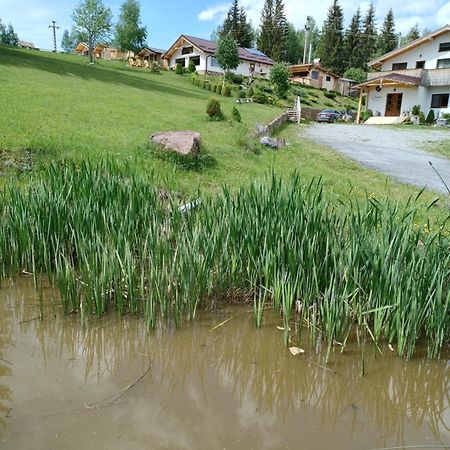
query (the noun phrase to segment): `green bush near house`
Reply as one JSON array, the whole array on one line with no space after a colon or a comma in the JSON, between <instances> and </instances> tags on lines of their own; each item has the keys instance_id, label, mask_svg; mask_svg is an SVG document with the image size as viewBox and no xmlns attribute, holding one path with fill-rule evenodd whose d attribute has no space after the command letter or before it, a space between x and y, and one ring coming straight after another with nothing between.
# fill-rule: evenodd
<instances>
[{"instance_id":1,"label":"green bush near house","mask_svg":"<svg viewBox=\"0 0 450 450\"><path fill-rule=\"evenodd\" d=\"M181 64L179 63L177 63L176 66L175 73L179 75L183 75L184 74L184 70Z\"/></svg>"},{"instance_id":2,"label":"green bush near house","mask_svg":"<svg viewBox=\"0 0 450 450\"><path fill-rule=\"evenodd\" d=\"M435 110L431 109L428 114L426 118L426 123L429 124L433 124L435 121L435 116L434 111Z\"/></svg>"},{"instance_id":3,"label":"green bush near house","mask_svg":"<svg viewBox=\"0 0 450 450\"><path fill-rule=\"evenodd\" d=\"M191 59L188 66L188 70L191 74L192 73L196 72L196 68L195 64L192 59Z\"/></svg>"}]
</instances>

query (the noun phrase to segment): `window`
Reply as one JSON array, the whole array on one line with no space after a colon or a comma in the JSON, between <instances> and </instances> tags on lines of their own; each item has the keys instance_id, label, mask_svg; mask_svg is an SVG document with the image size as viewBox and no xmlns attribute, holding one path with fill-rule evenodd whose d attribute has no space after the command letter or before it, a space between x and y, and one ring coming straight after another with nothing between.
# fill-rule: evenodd
<instances>
[{"instance_id":1,"label":"window","mask_svg":"<svg viewBox=\"0 0 450 450\"><path fill-rule=\"evenodd\" d=\"M448 59L438 59L437 62L437 68L440 69L445 69L450 68L450 58Z\"/></svg>"},{"instance_id":2,"label":"window","mask_svg":"<svg viewBox=\"0 0 450 450\"><path fill-rule=\"evenodd\" d=\"M182 55L190 54L193 53L193 47L191 46L187 47L183 47L182 50Z\"/></svg>"},{"instance_id":3,"label":"window","mask_svg":"<svg viewBox=\"0 0 450 450\"><path fill-rule=\"evenodd\" d=\"M434 94L432 95L431 104L431 108L447 108L448 106L449 98L449 94Z\"/></svg>"},{"instance_id":4,"label":"window","mask_svg":"<svg viewBox=\"0 0 450 450\"><path fill-rule=\"evenodd\" d=\"M392 70L406 70L407 68L407 62L403 62L401 63L393 63L392 66Z\"/></svg>"},{"instance_id":5,"label":"window","mask_svg":"<svg viewBox=\"0 0 450 450\"><path fill-rule=\"evenodd\" d=\"M439 46L439 52L450 51L450 42L445 42L447 43L441 43Z\"/></svg>"},{"instance_id":6,"label":"window","mask_svg":"<svg viewBox=\"0 0 450 450\"><path fill-rule=\"evenodd\" d=\"M331 81L331 77L330 76L326 76L326 81L329 82Z\"/></svg>"},{"instance_id":7,"label":"window","mask_svg":"<svg viewBox=\"0 0 450 450\"><path fill-rule=\"evenodd\" d=\"M421 69L425 67L425 61L417 61L416 64L416 69Z\"/></svg>"},{"instance_id":8,"label":"window","mask_svg":"<svg viewBox=\"0 0 450 450\"><path fill-rule=\"evenodd\" d=\"M199 66L200 64L200 56L195 56L190 58L190 63L191 61L193 62L195 66Z\"/></svg>"},{"instance_id":9,"label":"window","mask_svg":"<svg viewBox=\"0 0 450 450\"><path fill-rule=\"evenodd\" d=\"M311 74L311 79L316 80L320 79L319 78L319 72L317 71L312 71Z\"/></svg>"},{"instance_id":10,"label":"window","mask_svg":"<svg viewBox=\"0 0 450 450\"><path fill-rule=\"evenodd\" d=\"M212 57L211 58L211 66L214 67L220 67L220 66L216 58Z\"/></svg>"},{"instance_id":11,"label":"window","mask_svg":"<svg viewBox=\"0 0 450 450\"><path fill-rule=\"evenodd\" d=\"M175 60L175 64L179 64L183 67L185 67L185 58L179 58Z\"/></svg>"}]
</instances>

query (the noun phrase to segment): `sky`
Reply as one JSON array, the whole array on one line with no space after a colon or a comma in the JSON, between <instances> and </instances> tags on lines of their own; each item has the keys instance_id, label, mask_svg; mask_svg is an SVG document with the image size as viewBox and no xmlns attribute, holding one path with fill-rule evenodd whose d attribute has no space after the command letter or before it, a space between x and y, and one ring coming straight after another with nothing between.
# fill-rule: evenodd
<instances>
[{"instance_id":1,"label":"sky","mask_svg":"<svg viewBox=\"0 0 450 450\"><path fill-rule=\"evenodd\" d=\"M181 33L209 39L213 31L222 21L232 1L212 0L166 0L162 1L148 0L140 0L142 23L147 27L148 35L147 43L151 46L163 49L169 48ZM6 24L11 23L21 40L32 42L41 49L53 49L53 33L48 27L54 19L60 28L57 32L57 43L59 47L63 30L72 26L71 13L80 0L0 0L0 19ZM377 24L381 24L389 8L393 8L397 31L405 34L417 22L420 28L432 31L450 22L450 0L373 0L377 16ZM313 17L321 28L332 0L285 0L286 18L298 28L303 28L308 15ZM260 14L265 0L240 0L254 26L258 26ZM359 5L364 13L370 1L341 0L346 26ZM104 4L110 7L116 21L122 0L103 0Z\"/></svg>"}]
</instances>

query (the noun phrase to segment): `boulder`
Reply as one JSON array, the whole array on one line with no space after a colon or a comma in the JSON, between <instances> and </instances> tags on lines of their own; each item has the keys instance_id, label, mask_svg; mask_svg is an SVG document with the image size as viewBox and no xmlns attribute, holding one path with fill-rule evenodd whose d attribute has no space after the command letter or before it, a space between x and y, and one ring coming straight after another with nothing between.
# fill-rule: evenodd
<instances>
[{"instance_id":1,"label":"boulder","mask_svg":"<svg viewBox=\"0 0 450 450\"><path fill-rule=\"evenodd\" d=\"M163 149L176 152L183 155L198 154L200 150L201 142L201 138L199 132L187 131L172 131L168 132L162 132L156 133L151 136L151 141L156 144L160 145Z\"/></svg>"},{"instance_id":2,"label":"boulder","mask_svg":"<svg viewBox=\"0 0 450 450\"><path fill-rule=\"evenodd\" d=\"M272 138L268 136L267 136L260 138L260 143L265 146L272 147L270 148L278 149L285 145L285 143L284 139L278 138Z\"/></svg>"}]
</instances>

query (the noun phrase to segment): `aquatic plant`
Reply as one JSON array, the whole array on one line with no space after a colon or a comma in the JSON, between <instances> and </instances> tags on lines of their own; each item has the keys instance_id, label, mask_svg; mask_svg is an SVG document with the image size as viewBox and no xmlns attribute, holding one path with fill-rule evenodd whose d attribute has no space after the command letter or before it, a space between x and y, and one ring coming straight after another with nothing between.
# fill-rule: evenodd
<instances>
[{"instance_id":1,"label":"aquatic plant","mask_svg":"<svg viewBox=\"0 0 450 450\"><path fill-rule=\"evenodd\" d=\"M410 358L419 342L426 342L429 357L437 357L450 340L449 242L444 224L432 230L416 224L415 200L403 205L368 197L365 201L337 204L328 199L319 179L304 186L298 173L284 183L273 174L262 184L253 184L234 193L226 189L217 197L204 199L200 207L187 212L179 207L176 199L162 198L157 189L130 169L107 161L98 164L65 162L48 167L27 188L5 187L0 193L0 266L3 277L24 271L48 275L50 282L59 288L64 312L78 312L83 323L93 314L99 316L115 309L119 314L142 313L149 327L154 327L158 317L180 324L183 318L194 319L198 307L225 295L254 300L255 324L261 327L265 308L270 302L283 317L285 342L292 340L291 325L299 336L305 326L314 342L326 340L328 353L337 341L344 348L349 336L356 335L363 349L367 339L379 346L382 341L395 346L399 355Z\"/></svg>"}]
</instances>

